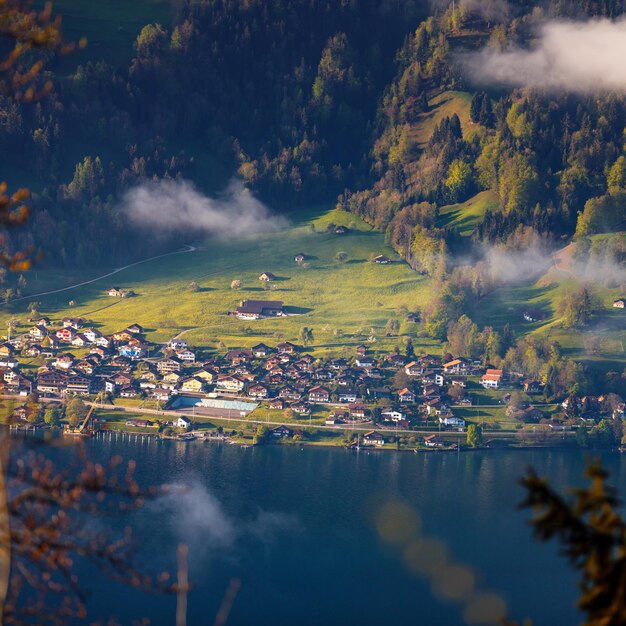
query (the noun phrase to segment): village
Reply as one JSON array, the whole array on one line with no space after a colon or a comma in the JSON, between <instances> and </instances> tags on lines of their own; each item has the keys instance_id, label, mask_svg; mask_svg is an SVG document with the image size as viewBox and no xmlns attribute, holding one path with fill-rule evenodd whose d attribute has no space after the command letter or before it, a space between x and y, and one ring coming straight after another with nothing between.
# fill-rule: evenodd
<instances>
[{"instance_id":1,"label":"village","mask_svg":"<svg viewBox=\"0 0 626 626\"><path fill-rule=\"evenodd\" d=\"M445 433L464 433L470 424L480 425L481 433L502 428L477 415L473 420L466 417L476 403L495 407L519 427L564 433L581 424L595 424L604 419L619 419L624 417L624 403L619 398L567 396L557 407L542 402L542 383L526 378L522 372L507 372L476 360L414 353L411 345L386 354L377 353L366 343L356 346L352 357L317 358L307 352L305 347L286 341L270 346L261 342L249 348L230 349L220 356L192 346L177 336L164 345L147 341L144 328L136 322L110 335L103 335L86 319L67 317L55 322L43 315L33 321L28 331L9 338L0 347L0 366L4 398L28 398L13 411L13 421L34 424L41 421L44 403L66 403L74 397L109 405L135 402L136 411L170 416L169 420L148 415L146 419L130 418L125 424L135 429L162 430L165 426L181 435L197 427L195 418L235 416L242 419L262 415L274 426L266 430L270 440L303 439L303 427L316 425L339 430L361 431L350 444L381 448L397 437L398 432L417 432L426 448L447 448L451 444ZM281 315L281 302L257 300L243 301L238 311L246 315Z\"/></svg>"}]
</instances>

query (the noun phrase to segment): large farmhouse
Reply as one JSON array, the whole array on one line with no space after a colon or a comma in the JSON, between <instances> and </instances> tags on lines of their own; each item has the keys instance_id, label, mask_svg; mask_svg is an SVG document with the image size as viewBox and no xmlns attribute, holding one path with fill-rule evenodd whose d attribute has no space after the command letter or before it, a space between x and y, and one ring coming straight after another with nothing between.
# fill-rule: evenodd
<instances>
[{"instance_id":1,"label":"large farmhouse","mask_svg":"<svg viewBox=\"0 0 626 626\"><path fill-rule=\"evenodd\" d=\"M235 314L241 319L259 319L265 317L269 317L282 316L284 313L283 301L255 300L244 300L237 309Z\"/></svg>"}]
</instances>

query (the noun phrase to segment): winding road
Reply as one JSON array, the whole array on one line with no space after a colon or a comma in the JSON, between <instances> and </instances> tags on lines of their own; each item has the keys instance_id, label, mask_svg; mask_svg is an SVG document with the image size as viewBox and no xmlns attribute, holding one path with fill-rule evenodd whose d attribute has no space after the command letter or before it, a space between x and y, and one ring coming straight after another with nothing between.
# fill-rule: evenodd
<instances>
[{"instance_id":1,"label":"winding road","mask_svg":"<svg viewBox=\"0 0 626 626\"><path fill-rule=\"evenodd\" d=\"M130 268L162 258L174 255L185 253L194 252L196 248L190 245L185 245L186 249L162 254L158 255L120 267L110 272L92 279L61 288L29 295L18 298L12 300L12 302L16 302L67 291L75 289L98 281L116 274Z\"/></svg>"}]
</instances>

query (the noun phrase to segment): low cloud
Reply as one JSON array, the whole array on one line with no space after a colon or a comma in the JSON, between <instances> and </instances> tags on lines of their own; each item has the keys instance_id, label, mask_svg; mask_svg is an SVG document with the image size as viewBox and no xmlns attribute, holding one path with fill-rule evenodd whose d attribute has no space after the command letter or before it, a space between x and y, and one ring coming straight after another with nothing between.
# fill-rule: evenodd
<instances>
[{"instance_id":1,"label":"low cloud","mask_svg":"<svg viewBox=\"0 0 626 626\"><path fill-rule=\"evenodd\" d=\"M584 22L566 21L548 21L540 27L537 39L530 49L515 48L506 50L485 49L478 53L465 55L462 60L474 82L484 85L541 88L551 90L560 90L581 93L607 91L626 92L626 19L616 20L598 19Z\"/></svg>"},{"instance_id":2,"label":"low cloud","mask_svg":"<svg viewBox=\"0 0 626 626\"><path fill-rule=\"evenodd\" d=\"M235 519L227 513L218 499L209 492L205 486L198 481L191 481L190 485L175 484L169 486L169 493L152 504L152 512L169 523L178 541L189 544L192 552L201 553L210 550L214 552L227 553L232 552L236 547L238 542L246 538L253 538L263 543L271 544L280 534L300 531L300 524L295 516L279 512L259 510L255 515L247 519Z\"/></svg>"},{"instance_id":3,"label":"low cloud","mask_svg":"<svg viewBox=\"0 0 626 626\"><path fill-rule=\"evenodd\" d=\"M134 225L157 236L166 236L179 233L199 233L221 237L245 236L278 230L287 226L287 221L284 217L275 215L237 180L232 180L222 194L216 198L210 198L203 194L190 181L165 179L142 184L127 191L121 200L120 209Z\"/></svg>"}]
</instances>

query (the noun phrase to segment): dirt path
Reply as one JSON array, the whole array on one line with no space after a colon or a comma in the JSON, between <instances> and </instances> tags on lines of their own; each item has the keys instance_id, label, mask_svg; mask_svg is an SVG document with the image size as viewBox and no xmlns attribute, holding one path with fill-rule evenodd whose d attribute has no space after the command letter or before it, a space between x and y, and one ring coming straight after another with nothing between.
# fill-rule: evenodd
<instances>
[{"instance_id":1,"label":"dirt path","mask_svg":"<svg viewBox=\"0 0 626 626\"><path fill-rule=\"evenodd\" d=\"M12 302L17 302L34 298L63 292L75 289L98 281L116 274L130 268L162 258L183 253L194 252L196 248L190 245L186 245L186 249L163 254L152 257L123 266L105 274L92 279L61 288L29 295L14 299Z\"/></svg>"}]
</instances>

